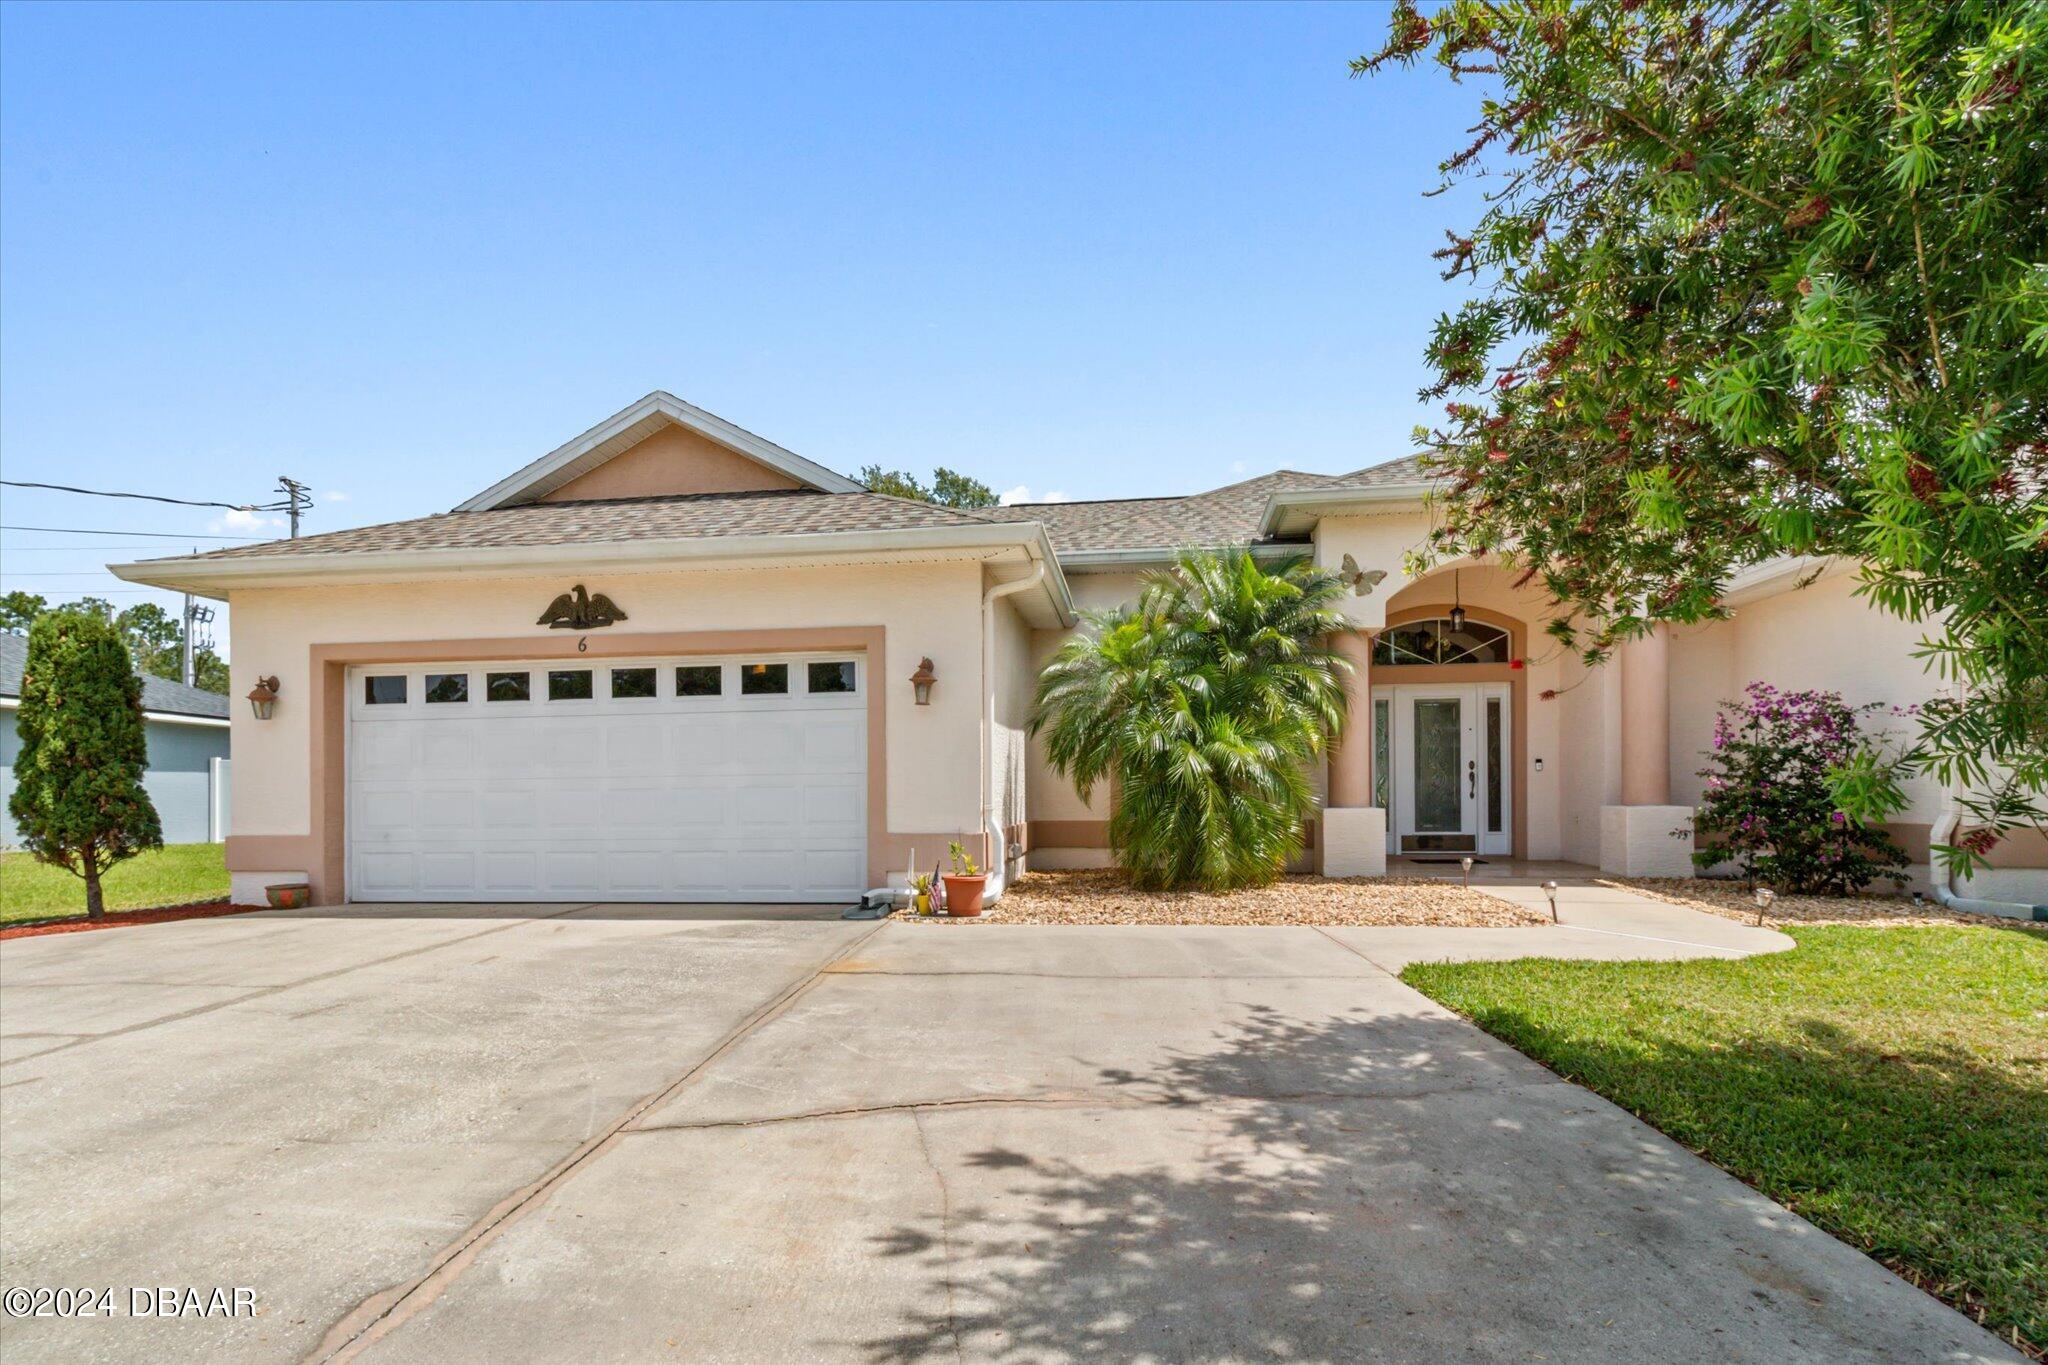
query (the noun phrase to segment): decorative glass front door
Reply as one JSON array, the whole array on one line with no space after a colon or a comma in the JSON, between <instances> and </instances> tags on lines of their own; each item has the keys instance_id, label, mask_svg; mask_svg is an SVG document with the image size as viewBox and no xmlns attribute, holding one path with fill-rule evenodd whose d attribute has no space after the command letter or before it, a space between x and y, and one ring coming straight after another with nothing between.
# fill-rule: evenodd
<instances>
[{"instance_id":1,"label":"decorative glass front door","mask_svg":"<svg viewBox=\"0 0 2048 1365\"><path fill-rule=\"evenodd\" d=\"M1510 746L1508 730L1509 688L1502 684L1400 685L1373 689L1375 793L1387 810L1397 853L1508 853L1512 851Z\"/></svg>"},{"instance_id":2,"label":"decorative glass front door","mask_svg":"<svg viewBox=\"0 0 2048 1365\"><path fill-rule=\"evenodd\" d=\"M1412 833L1418 847L1471 848L1475 845L1466 816L1465 769L1470 762L1464 754L1466 730L1462 697L1415 697L1411 702Z\"/></svg>"}]
</instances>

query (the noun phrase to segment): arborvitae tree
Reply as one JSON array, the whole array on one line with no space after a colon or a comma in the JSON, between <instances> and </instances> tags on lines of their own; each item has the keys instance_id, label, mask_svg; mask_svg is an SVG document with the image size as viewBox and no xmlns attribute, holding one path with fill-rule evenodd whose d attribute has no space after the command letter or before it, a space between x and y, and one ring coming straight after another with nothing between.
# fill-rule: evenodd
<instances>
[{"instance_id":1,"label":"arborvitae tree","mask_svg":"<svg viewBox=\"0 0 2048 1365\"><path fill-rule=\"evenodd\" d=\"M60 867L85 880L87 916L98 919L105 911L100 877L116 862L163 844L160 820L142 783L148 755L140 682L120 633L111 623L89 614L66 610L40 615L30 630L17 719L19 750L15 763L16 787L8 805L25 847L41 861Z\"/></svg>"}]
</instances>

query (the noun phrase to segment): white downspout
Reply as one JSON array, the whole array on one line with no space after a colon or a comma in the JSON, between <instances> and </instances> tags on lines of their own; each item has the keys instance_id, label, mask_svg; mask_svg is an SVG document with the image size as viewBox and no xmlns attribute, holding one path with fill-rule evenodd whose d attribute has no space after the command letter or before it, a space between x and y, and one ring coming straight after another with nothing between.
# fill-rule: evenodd
<instances>
[{"instance_id":1,"label":"white downspout","mask_svg":"<svg viewBox=\"0 0 2048 1365\"><path fill-rule=\"evenodd\" d=\"M1000 899L1007 880L1008 858L1007 840L995 817L991 789L992 771L990 756L995 723L994 636L993 602L1028 589L1046 579L1046 563L1041 559L1034 559L1030 573L1022 578L989 586L981 599L981 678L984 695L980 721L980 765L981 819L984 841L984 861L987 874L984 900L991 905Z\"/></svg>"},{"instance_id":2,"label":"white downspout","mask_svg":"<svg viewBox=\"0 0 2048 1365\"><path fill-rule=\"evenodd\" d=\"M1957 896L1951 886L1952 869L1930 848L1929 881L1936 900L1950 910L2029 920L2048 920L2048 905ZM1946 843L1961 822L1964 812L1951 804L1929 830L1930 846Z\"/></svg>"}]
</instances>

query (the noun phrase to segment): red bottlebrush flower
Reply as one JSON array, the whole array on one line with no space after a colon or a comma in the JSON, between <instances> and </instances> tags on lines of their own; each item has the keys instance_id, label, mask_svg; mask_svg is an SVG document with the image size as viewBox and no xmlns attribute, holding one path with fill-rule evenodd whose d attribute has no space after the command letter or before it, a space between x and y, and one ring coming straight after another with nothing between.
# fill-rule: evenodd
<instances>
[{"instance_id":1,"label":"red bottlebrush flower","mask_svg":"<svg viewBox=\"0 0 2048 1365\"><path fill-rule=\"evenodd\" d=\"M1522 670L1525 666L1525 661L1520 658L1515 658L1510 661L1509 666L1511 670L1516 671Z\"/></svg>"},{"instance_id":2,"label":"red bottlebrush flower","mask_svg":"<svg viewBox=\"0 0 2048 1365\"><path fill-rule=\"evenodd\" d=\"M1681 380L1675 375L1667 378L1666 383L1667 390L1672 391L1677 391L1681 386Z\"/></svg>"},{"instance_id":3,"label":"red bottlebrush flower","mask_svg":"<svg viewBox=\"0 0 2048 1365\"><path fill-rule=\"evenodd\" d=\"M1826 194L1817 194L1787 215L1785 222L1786 228L1796 230L1812 226L1822 220L1827 214L1832 204Z\"/></svg>"},{"instance_id":4,"label":"red bottlebrush flower","mask_svg":"<svg viewBox=\"0 0 2048 1365\"><path fill-rule=\"evenodd\" d=\"M1934 470L1918 457L1909 457L1907 473L1908 483L1913 495L1925 504L1932 506L1941 488L1940 480Z\"/></svg>"},{"instance_id":5,"label":"red bottlebrush flower","mask_svg":"<svg viewBox=\"0 0 2048 1365\"><path fill-rule=\"evenodd\" d=\"M1508 452L1496 447L1488 451L1487 458L1491 463L1506 463L1510 458Z\"/></svg>"},{"instance_id":6,"label":"red bottlebrush flower","mask_svg":"<svg viewBox=\"0 0 2048 1365\"><path fill-rule=\"evenodd\" d=\"M1986 856L2000 842L2000 838L1992 829L1980 828L1969 832L1957 840L1957 846L1977 856Z\"/></svg>"}]
</instances>

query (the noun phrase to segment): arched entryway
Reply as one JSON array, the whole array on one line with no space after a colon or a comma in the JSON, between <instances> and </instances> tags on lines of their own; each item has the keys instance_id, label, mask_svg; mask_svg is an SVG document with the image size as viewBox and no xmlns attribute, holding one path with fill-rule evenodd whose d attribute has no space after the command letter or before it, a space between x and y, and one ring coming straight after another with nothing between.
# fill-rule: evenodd
<instances>
[{"instance_id":1,"label":"arched entryway","mask_svg":"<svg viewBox=\"0 0 2048 1365\"><path fill-rule=\"evenodd\" d=\"M1518 779L1526 751L1525 624L1514 616L1454 601L1419 603L1389 612L1387 624L1374 638L1370 668L1373 802L1386 811L1389 855L1520 855L1525 847L1525 819Z\"/></svg>"}]
</instances>

